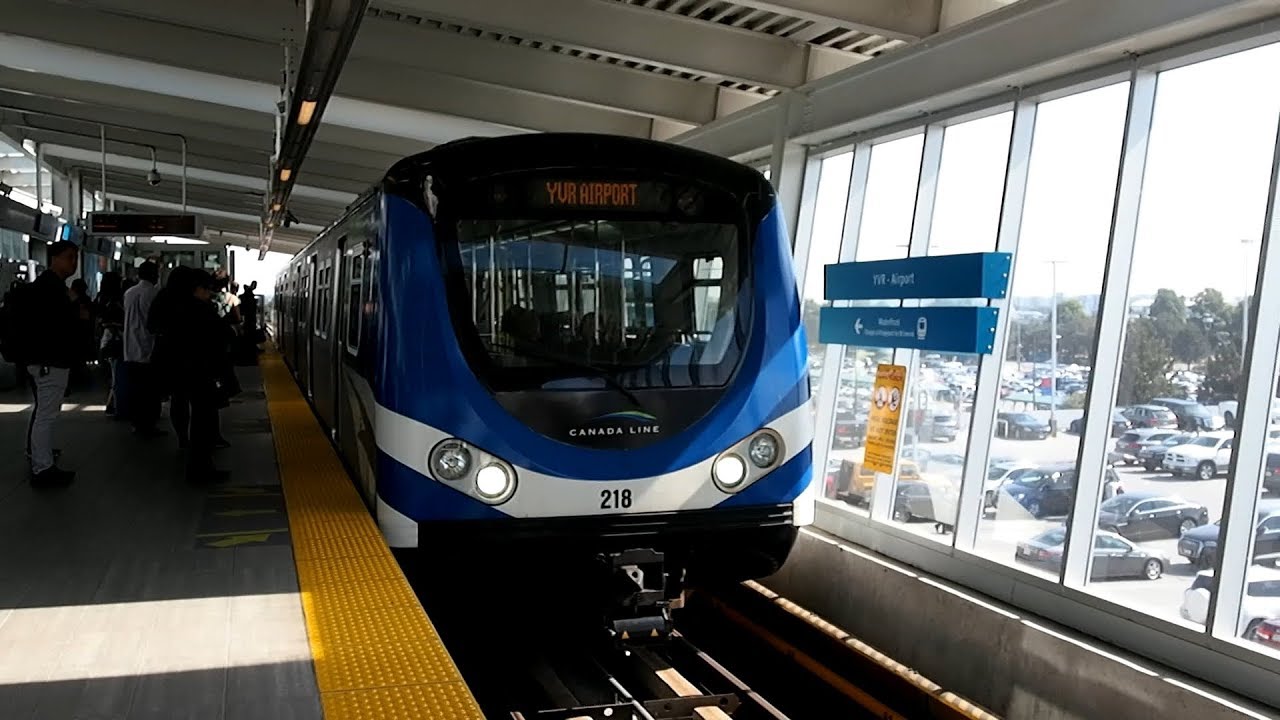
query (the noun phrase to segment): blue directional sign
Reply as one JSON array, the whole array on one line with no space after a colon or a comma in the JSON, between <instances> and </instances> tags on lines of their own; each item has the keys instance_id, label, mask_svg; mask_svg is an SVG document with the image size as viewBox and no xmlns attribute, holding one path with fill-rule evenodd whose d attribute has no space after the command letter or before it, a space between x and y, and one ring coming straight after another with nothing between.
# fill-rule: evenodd
<instances>
[{"instance_id":1,"label":"blue directional sign","mask_svg":"<svg viewBox=\"0 0 1280 720\"><path fill-rule=\"evenodd\" d=\"M1011 265L1011 254L991 252L879 261L842 263L826 266L824 298L831 300L941 298L1004 298L1007 294Z\"/></svg>"},{"instance_id":2,"label":"blue directional sign","mask_svg":"<svg viewBox=\"0 0 1280 720\"><path fill-rule=\"evenodd\" d=\"M987 307L929 307L923 308L825 307L820 310L819 338L821 343L889 348L897 348L983 354L992 352L998 309Z\"/></svg>"}]
</instances>

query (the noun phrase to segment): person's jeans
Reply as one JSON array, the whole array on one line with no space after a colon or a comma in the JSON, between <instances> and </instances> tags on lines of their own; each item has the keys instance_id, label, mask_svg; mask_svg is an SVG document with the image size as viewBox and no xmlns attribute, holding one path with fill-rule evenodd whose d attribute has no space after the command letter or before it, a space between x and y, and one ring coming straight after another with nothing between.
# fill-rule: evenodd
<instances>
[{"instance_id":1,"label":"person's jeans","mask_svg":"<svg viewBox=\"0 0 1280 720\"><path fill-rule=\"evenodd\" d=\"M32 472L37 474L54 467L53 446L53 433L69 378L70 369L35 365L28 365L27 369L34 402L30 418L27 442L27 448L30 459Z\"/></svg>"}]
</instances>

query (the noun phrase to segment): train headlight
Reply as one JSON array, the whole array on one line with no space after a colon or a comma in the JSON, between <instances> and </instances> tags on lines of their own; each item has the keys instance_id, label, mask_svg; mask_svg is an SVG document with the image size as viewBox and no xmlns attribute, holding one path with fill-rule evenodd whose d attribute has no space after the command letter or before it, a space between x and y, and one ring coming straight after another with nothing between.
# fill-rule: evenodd
<instances>
[{"instance_id":1,"label":"train headlight","mask_svg":"<svg viewBox=\"0 0 1280 720\"><path fill-rule=\"evenodd\" d=\"M494 463L481 468L476 475L476 491L486 502L497 503L506 500L514 491L514 475L509 469L498 463Z\"/></svg>"},{"instance_id":2,"label":"train headlight","mask_svg":"<svg viewBox=\"0 0 1280 720\"><path fill-rule=\"evenodd\" d=\"M471 453L461 441L453 440L448 440L441 443L433 450L430 460L431 471L439 478L448 481L455 481L463 477L471 470Z\"/></svg>"},{"instance_id":3,"label":"train headlight","mask_svg":"<svg viewBox=\"0 0 1280 720\"><path fill-rule=\"evenodd\" d=\"M765 469L773 465L779 457L779 443L777 437L767 432L763 432L756 435L749 444L748 455L752 463L758 468Z\"/></svg>"},{"instance_id":4,"label":"train headlight","mask_svg":"<svg viewBox=\"0 0 1280 720\"><path fill-rule=\"evenodd\" d=\"M746 477L746 463L739 456L732 454L726 454L715 461L712 471L713 478L720 487L727 491L732 491L742 484Z\"/></svg>"}]
</instances>

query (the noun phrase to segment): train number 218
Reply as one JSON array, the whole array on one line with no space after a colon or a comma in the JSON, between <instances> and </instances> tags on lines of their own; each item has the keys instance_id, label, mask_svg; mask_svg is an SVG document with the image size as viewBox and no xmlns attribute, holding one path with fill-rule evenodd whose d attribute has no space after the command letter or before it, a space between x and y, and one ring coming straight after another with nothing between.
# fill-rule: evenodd
<instances>
[{"instance_id":1,"label":"train number 218","mask_svg":"<svg viewBox=\"0 0 1280 720\"><path fill-rule=\"evenodd\" d=\"M620 490L603 490L600 492L601 498L600 509L626 509L632 507L632 491L628 489Z\"/></svg>"}]
</instances>

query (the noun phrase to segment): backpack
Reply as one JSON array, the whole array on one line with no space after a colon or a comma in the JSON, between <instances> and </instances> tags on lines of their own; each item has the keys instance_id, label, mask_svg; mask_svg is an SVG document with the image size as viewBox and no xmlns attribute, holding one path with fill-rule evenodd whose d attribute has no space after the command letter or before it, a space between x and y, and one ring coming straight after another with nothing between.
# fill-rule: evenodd
<instances>
[{"instance_id":1,"label":"backpack","mask_svg":"<svg viewBox=\"0 0 1280 720\"><path fill-rule=\"evenodd\" d=\"M23 364L30 353L32 341L32 321L34 317L34 309L29 301L33 291L32 283L21 283L12 287L0 301L0 357L9 362L16 364Z\"/></svg>"}]
</instances>

